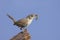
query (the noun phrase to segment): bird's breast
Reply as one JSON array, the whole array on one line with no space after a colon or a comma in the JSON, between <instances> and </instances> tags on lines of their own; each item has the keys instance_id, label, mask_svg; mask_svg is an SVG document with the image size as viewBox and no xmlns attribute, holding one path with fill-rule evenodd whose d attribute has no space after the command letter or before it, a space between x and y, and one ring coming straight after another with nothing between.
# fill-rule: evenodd
<instances>
[{"instance_id":1,"label":"bird's breast","mask_svg":"<svg viewBox=\"0 0 60 40\"><path fill-rule=\"evenodd\" d=\"M33 19L32 20L28 20L28 25L30 25L32 23Z\"/></svg>"}]
</instances>

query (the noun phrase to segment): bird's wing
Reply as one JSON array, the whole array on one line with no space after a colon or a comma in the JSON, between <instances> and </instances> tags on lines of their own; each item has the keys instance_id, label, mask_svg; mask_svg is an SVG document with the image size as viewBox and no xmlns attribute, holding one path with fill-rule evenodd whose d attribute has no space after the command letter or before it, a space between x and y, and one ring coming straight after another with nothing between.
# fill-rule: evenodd
<instances>
[{"instance_id":1,"label":"bird's wing","mask_svg":"<svg viewBox=\"0 0 60 40\"><path fill-rule=\"evenodd\" d=\"M27 24L26 25L28 24L28 20L26 19L21 19L17 21L19 23L23 25Z\"/></svg>"}]
</instances>

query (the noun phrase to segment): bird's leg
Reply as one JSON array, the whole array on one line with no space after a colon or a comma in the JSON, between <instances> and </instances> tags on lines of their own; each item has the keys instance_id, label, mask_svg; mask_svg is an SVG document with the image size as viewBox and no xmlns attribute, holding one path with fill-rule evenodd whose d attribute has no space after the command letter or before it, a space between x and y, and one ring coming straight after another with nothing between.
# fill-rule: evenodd
<instances>
[{"instance_id":1,"label":"bird's leg","mask_svg":"<svg viewBox=\"0 0 60 40\"><path fill-rule=\"evenodd\" d=\"M25 28L24 27L20 27L21 30Z\"/></svg>"},{"instance_id":2,"label":"bird's leg","mask_svg":"<svg viewBox=\"0 0 60 40\"><path fill-rule=\"evenodd\" d=\"M19 29L22 30L22 28Z\"/></svg>"},{"instance_id":3,"label":"bird's leg","mask_svg":"<svg viewBox=\"0 0 60 40\"><path fill-rule=\"evenodd\" d=\"M25 27L20 27L21 31L23 29L24 31Z\"/></svg>"}]
</instances>

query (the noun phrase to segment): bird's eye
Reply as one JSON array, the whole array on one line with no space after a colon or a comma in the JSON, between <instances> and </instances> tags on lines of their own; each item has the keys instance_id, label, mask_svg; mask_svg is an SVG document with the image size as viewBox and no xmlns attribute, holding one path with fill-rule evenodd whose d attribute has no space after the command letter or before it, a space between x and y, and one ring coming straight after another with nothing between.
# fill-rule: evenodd
<instances>
[{"instance_id":1,"label":"bird's eye","mask_svg":"<svg viewBox=\"0 0 60 40\"><path fill-rule=\"evenodd\" d=\"M33 17L33 15L30 16Z\"/></svg>"}]
</instances>

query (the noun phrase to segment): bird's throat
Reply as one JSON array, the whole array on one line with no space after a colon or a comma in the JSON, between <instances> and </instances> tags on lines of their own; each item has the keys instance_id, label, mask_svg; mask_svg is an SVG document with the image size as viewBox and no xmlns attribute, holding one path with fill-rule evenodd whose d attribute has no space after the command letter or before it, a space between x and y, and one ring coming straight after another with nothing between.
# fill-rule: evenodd
<instances>
[{"instance_id":1,"label":"bird's throat","mask_svg":"<svg viewBox=\"0 0 60 40\"><path fill-rule=\"evenodd\" d=\"M28 26L32 23L33 19L28 19Z\"/></svg>"}]
</instances>

